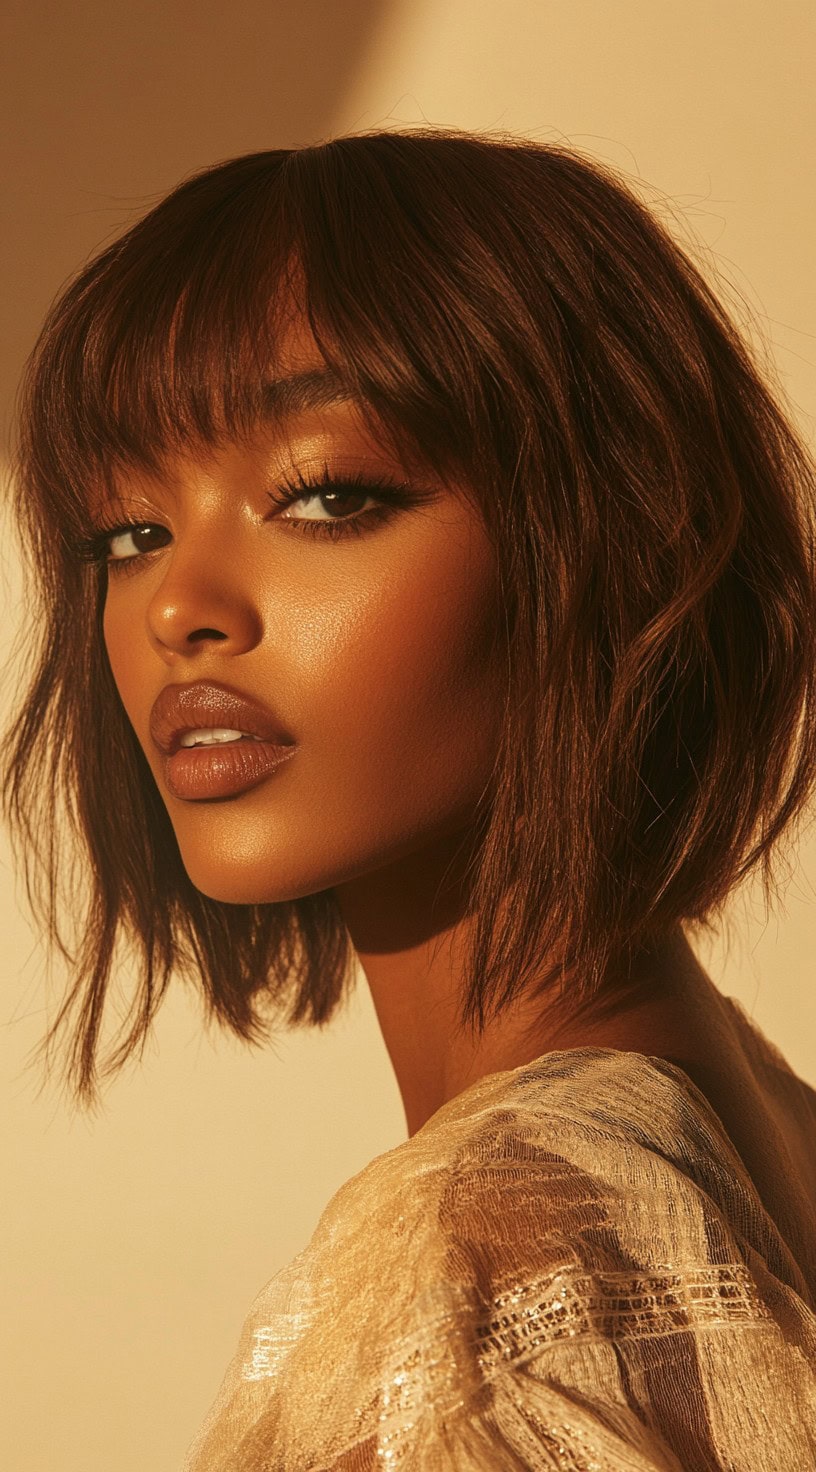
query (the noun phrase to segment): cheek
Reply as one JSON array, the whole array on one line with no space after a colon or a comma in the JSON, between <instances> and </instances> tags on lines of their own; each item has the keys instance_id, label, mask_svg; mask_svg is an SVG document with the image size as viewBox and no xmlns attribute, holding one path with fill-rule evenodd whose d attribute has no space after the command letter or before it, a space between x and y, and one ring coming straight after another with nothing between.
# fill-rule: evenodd
<instances>
[{"instance_id":1,"label":"cheek","mask_svg":"<svg viewBox=\"0 0 816 1472\"><path fill-rule=\"evenodd\" d=\"M495 753L503 704L501 647L496 645L497 603L494 564L486 552L452 555L429 551L406 558L390 576L332 607L330 600L298 644L298 670L310 687L303 701L303 736L314 768L320 804L327 814L343 799L346 814L357 804L367 823L427 825L471 806L486 782Z\"/></svg>"}]
</instances>

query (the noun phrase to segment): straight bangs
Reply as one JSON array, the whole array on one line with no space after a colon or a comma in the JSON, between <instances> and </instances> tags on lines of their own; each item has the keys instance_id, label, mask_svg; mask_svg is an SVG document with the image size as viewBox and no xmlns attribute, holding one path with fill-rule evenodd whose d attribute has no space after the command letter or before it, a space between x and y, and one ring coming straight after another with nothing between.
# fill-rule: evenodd
<instances>
[{"instance_id":1,"label":"straight bangs","mask_svg":"<svg viewBox=\"0 0 816 1472\"><path fill-rule=\"evenodd\" d=\"M170 458L198 446L217 448L229 434L239 436L258 413L261 383L268 365L274 282L283 278L287 251L274 202L288 153L278 151L235 161L228 188L208 170L187 181L91 263L60 297L45 323L22 386L20 458L31 478L50 488L53 513L69 534L86 535L91 494L100 485L111 491L120 472L144 472L160 478Z\"/></svg>"},{"instance_id":2,"label":"straight bangs","mask_svg":"<svg viewBox=\"0 0 816 1472\"><path fill-rule=\"evenodd\" d=\"M161 479L174 456L241 440L270 418L268 387L280 374L280 345L292 307L304 310L321 355L354 400L371 433L409 466L426 469L477 498L487 517L500 505L504 466L492 433L497 417L490 409L492 373L475 350L484 331L452 262L441 257L448 244L422 229L421 183L407 169L398 200L387 157L361 162L337 140L321 149L273 150L212 167L190 178L97 258L64 292L47 318L21 386L19 460L27 478L48 489L50 516L70 548L92 530L91 507L99 490L114 501L119 474L142 472Z\"/></svg>"}]
</instances>

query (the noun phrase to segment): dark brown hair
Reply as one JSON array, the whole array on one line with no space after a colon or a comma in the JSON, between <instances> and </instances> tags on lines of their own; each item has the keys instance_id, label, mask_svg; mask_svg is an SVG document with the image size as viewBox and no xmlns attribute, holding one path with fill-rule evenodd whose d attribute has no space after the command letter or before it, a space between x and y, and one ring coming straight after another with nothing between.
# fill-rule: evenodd
<instances>
[{"instance_id":1,"label":"dark brown hair","mask_svg":"<svg viewBox=\"0 0 816 1472\"><path fill-rule=\"evenodd\" d=\"M44 1049L72 1022L65 1072L82 1101L141 1044L174 971L197 978L211 1014L249 1042L268 1037L271 1023L324 1025L337 1010L355 975L352 945L331 890L283 903L234 905L203 896L187 877L167 812L113 682L101 633L107 573L78 559L74 545L91 531L88 487L124 467L161 472L164 455L251 430L279 336L277 305L298 281L317 343L393 447L470 486L498 551L506 615L509 702L471 879L477 922L462 1001L462 1024L477 1028L521 993L546 956L562 956L540 987L571 969L576 998L593 998L631 958L681 925L709 930L733 888L760 859L768 897L771 851L807 803L816 775L814 466L770 378L689 255L617 172L568 148L505 135L426 129L345 136L299 150L273 149L221 163L186 180L82 270L51 308L21 383L12 501L30 574L26 623L37 630L28 687L3 740L2 806L21 841L28 897L74 974ZM103 1067L98 1062L105 997L120 933L135 946L142 966L137 996ZM59 931L59 884L73 913L81 882L56 819L62 801L91 889L72 952Z\"/></svg>"}]
</instances>

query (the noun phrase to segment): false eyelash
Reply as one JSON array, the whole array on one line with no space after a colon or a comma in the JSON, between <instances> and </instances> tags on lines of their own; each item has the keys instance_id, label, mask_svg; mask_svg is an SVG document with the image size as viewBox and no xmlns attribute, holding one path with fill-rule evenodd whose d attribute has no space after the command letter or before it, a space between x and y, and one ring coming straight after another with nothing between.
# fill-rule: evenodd
<instances>
[{"instance_id":1,"label":"false eyelash","mask_svg":"<svg viewBox=\"0 0 816 1472\"><path fill-rule=\"evenodd\" d=\"M431 498L434 493L385 476L374 479L361 472L332 472L326 463L320 475L312 476L296 471L292 479L283 478L277 491L266 490L268 501L281 510L301 499L320 492L346 489L364 493L380 502L379 506L335 522L287 519L287 526L305 530L314 537L324 536L334 541L348 534L360 535L373 524L382 524L403 509L419 504ZM98 527L91 537L75 539L71 547L78 560L115 569L116 575L145 561L151 552L137 553L125 558L114 559L108 556L108 543L115 536L155 524L148 522L119 522Z\"/></svg>"},{"instance_id":2,"label":"false eyelash","mask_svg":"<svg viewBox=\"0 0 816 1472\"><path fill-rule=\"evenodd\" d=\"M410 488L406 483L383 477L374 480L362 472L332 472L325 462L320 476L304 476L298 469L291 480L284 478L279 484L279 492L267 491L267 498L280 510L304 498L322 492L351 490L378 500L381 504L364 512L334 521L288 520L287 525L306 530L311 536L326 536L335 540L347 534L361 535L369 525L389 520L398 510L427 499L427 494Z\"/></svg>"}]
</instances>

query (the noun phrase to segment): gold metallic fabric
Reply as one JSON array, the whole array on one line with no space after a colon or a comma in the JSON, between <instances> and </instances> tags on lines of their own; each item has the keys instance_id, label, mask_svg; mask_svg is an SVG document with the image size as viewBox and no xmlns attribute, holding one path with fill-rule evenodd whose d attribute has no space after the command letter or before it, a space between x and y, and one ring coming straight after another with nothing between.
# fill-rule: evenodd
<instances>
[{"instance_id":1,"label":"gold metallic fabric","mask_svg":"<svg viewBox=\"0 0 816 1472\"><path fill-rule=\"evenodd\" d=\"M528 1472L812 1472L816 1465L816 1241L814 1175L793 1180L784 1238L711 1104L682 1069L658 1057L602 1047L550 1052L529 1065L482 1078L440 1109L412 1138L376 1158L331 1198L306 1248L263 1289L252 1307L219 1395L186 1460L183 1472ZM786 1117L816 1140L815 1096L756 1030L756 1047L775 1076L774 1113L783 1140Z\"/></svg>"}]
</instances>

